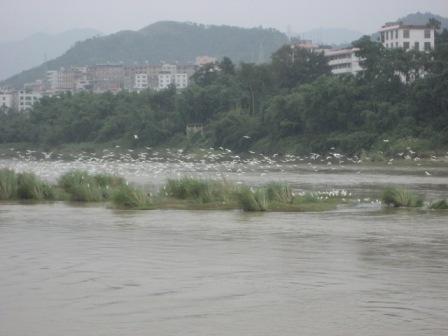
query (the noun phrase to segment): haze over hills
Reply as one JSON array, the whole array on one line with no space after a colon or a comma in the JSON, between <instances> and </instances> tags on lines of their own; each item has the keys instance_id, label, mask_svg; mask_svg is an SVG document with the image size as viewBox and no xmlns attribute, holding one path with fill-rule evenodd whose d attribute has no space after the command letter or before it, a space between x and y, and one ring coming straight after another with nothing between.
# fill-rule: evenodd
<instances>
[{"instance_id":1,"label":"haze over hills","mask_svg":"<svg viewBox=\"0 0 448 336\"><path fill-rule=\"evenodd\" d=\"M304 39L311 40L315 43L327 45L334 45L349 44L353 41L359 39L363 35L361 32L353 30L342 28L319 28L311 30L299 34L300 38Z\"/></svg>"},{"instance_id":2,"label":"haze over hills","mask_svg":"<svg viewBox=\"0 0 448 336\"><path fill-rule=\"evenodd\" d=\"M40 66L21 73L3 82L5 86L20 87L24 84L43 77L46 70L57 69L61 67L91 65L106 63L121 63L125 64L144 63L157 64L163 61L168 62L193 63L198 55L207 55L219 58L226 56L230 57L234 62L253 62L257 63L267 61L272 53L287 42L287 35L275 29L255 28L250 29L228 26L209 26L197 24L164 21L152 24L137 31L128 30L105 36L92 38L77 43L64 54Z\"/></svg>"},{"instance_id":3,"label":"haze over hills","mask_svg":"<svg viewBox=\"0 0 448 336\"><path fill-rule=\"evenodd\" d=\"M102 33L94 29L74 29L62 33L53 35L42 33L37 33L22 40L18 41L0 42L0 80L7 78L23 70L42 64L47 59L52 59L61 55L77 42L98 35Z\"/></svg>"}]
</instances>

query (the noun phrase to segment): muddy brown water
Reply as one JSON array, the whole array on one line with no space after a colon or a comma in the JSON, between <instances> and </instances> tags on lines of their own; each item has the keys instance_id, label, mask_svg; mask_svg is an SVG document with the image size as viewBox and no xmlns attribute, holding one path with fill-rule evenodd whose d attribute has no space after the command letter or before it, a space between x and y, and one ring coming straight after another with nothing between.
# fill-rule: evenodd
<instances>
[{"instance_id":1,"label":"muddy brown water","mask_svg":"<svg viewBox=\"0 0 448 336\"><path fill-rule=\"evenodd\" d=\"M283 335L448 335L448 213L422 210L387 210L368 202L324 213L277 213L249 214L238 211L115 211L103 206L78 206L61 203L34 204L0 203L0 336L42 335ZM375 183L406 185L427 195L446 196L447 180L443 171L426 176L419 170L398 175L387 171L299 171L292 169L274 172L258 170L228 173L231 179L257 184L274 177L290 182L298 189L346 189L361 194L378 190ZM140 177L128 167L128 177L143 183L158 183L159 178ZM162 176L177 176L178 171L162 170ZM33 170L40 174L44 170L36 163ZM55 164L54 174L64 170ZM187 171L193 174L201 174L199 169Z\"/></svg>"}]
</instances>

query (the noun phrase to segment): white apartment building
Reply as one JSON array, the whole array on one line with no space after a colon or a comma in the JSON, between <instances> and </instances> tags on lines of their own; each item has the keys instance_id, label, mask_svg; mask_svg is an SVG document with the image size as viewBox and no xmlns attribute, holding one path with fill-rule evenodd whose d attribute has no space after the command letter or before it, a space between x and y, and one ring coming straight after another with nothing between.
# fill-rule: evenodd
<instances>
[{"instance_id":1,"label":"white apartment building","mask_svg":"<svg viewBox=\"0 0 448 336\"><path fill-rule=\"evenodd\" d=\"M161 90L168 88L172 83L173 75L172 77L171 73L162 73L162 72L158 74L158 89Z\"/></svg>"},{"instance_id":2,"label":"white apartment building","mask_svg":"<svg viewBox=\"0 0 448 336\"><path fill-rule=\"evenodd\" d=\"M4 92L0 91L0 109L10 109L14 108L14 94L11 92Z\"/></svg>"},{"instance_id":3,"label":"white apartment building","mask_svg":"<svg viewBox=\"0 0 448 336\"><path fill-rule=\"evenodd\" d=\"M33 105L42 98L42 94L35 92L31 92L23 91L23 90L18 92L17 97L17 110L20 112L25 111L32 108Z\"/></svg>"},{"instance_id":4,"label":"white apartment building","mask_svg":"<svg viewBox=\"0 0 448 336\"><path fill-rule=\"evenodd\" d=\"M174 83L177 89L183 89L187 87L188 85L188 77L187 73L176 73L174 77Z\"/></svg>"},{"instance_id":5,"label":"white apartment building","mask_svg":"<svg viewBox=\"0 0 448 336\"><path fill-rule=\"evenodd\" d=\"M165 63L161 65L161 72L168 72L173 75L177 73L177 65L173 64L169 64Z\"/></svg>"},{"instance_id":6,"label":"white apartment building","mask_svg":"<svg viewBox=\"0 0 448 336\"><path fill-rule=\"evenodd\" d=\"M148 88L148 75L145 73L136 73L134 79L134 89L137 90L144 90Z\"/></svg>"},{"instance_id":7,"label":"white apartment building","mask_svg":"<svg viewBox=\"0 0 448 336\"><path fill-rule=\"evenodd\" d=\"M421 51L429 51L435 48L435 29L422 25L405 25L399 22L397 23L388 23L381 28L379 32L380 34L380 41L384 47L391 49L394 48L402 48L406 50L413 49Z\"/></svg>"},{"instance_id":8,"label":"white apartment building","mask_svg":"<svg viewBox=\"0 0 448 336\"><path fill-rule=\"evenodd\" d=\"M51 70L46 72L46 81L48 84L48 86L49 90L54 91L55 91L58 89L59 81L59 72L56 70Z\"/></svg>"},{"instance_id":9,"label":"white apartment building","mask_svg":"<svg viewBox=\"0 0 448 336\"><path fill-rule=\"evenodd\" d=\"M324 49L324 55L327 59L330 67L333 74L351 74L355 75L359 72L363 70L360 64L360 60L356 53L360 49L356 48L350 48L346 49Z\"/></svg>"},{"instance_id":10,"label":"white apartment building","mask_svg":"<svg viewBox=\"0 0 448 336\"><path fill-rule=\"evenodd\" d=\"M186 73L179 73L173 74L166 72L161 72L158 76L158 89L161 90L168 88L171 84L175 85L176 89L183 89L187 87L188 85L188 74Z\"/></svg>"}]
</instances>

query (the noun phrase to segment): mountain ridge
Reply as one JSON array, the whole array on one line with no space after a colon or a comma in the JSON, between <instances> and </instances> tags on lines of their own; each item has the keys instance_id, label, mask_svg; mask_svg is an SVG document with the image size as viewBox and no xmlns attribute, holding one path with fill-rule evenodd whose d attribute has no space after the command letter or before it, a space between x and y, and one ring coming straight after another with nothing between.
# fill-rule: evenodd
<instances>
[{"instance_id":1,"label":"mountain ridge","mask_svg":"<svg viewBox=\"0 0 448 336\"><path fill-rule=\"evenodd\" d=\"M126 30L104 36L91 38L77 43L64 54L39 66L23 72L8 79L2 83L6 86L18 87L44 76L45 71L70 66L94 65L100 63L116 63L120 64L147 63L157 64L163 61L167 62L192 63L198 55L207 55L219 58L226 56L230 57L234 62L252 62L257 63L267 61L273 52L287 42L286 34L271 28L245 28L223 25L219 26L170 21L159 21L136 31Z\"/></svg>"},{"instance_id":2,"label":"mountain ridge","mask_svg":"<svg viewBox=\"0 0 448 336\"><path fill-rule=\"evenodd\" d=\"M12 41L0 42L0 80L5 79L17 73L22 70L37 66L46 60L44 58L51 59L60 56L78 41L83 40L102 33L94 29L88 28L79 28L65 31L57 34L49 34L40 32L16 41Z\"/></svg>"}]
</instances>

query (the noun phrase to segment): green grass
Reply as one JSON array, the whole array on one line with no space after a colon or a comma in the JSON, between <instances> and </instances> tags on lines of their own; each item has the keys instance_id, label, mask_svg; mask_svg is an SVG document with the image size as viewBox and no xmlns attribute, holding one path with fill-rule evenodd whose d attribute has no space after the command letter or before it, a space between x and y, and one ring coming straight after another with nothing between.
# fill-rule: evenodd
<instances>
[{"instance_id":1,"label":"green grass","mask_svg":"<svg viewBox=\"0 0 448 336\"><path fill-rule=\"evenodd\" d=\"M448 204L447 200L440 200L435 202L434 202L430 204L429 208L431 209L438 210L448 210Z\"/></svg>"},{"instance_id":2,"label":"green grass","mask_svg":"<svg viewBox=\"0 0 448 336\"><path fill-rule=\"evenodd\" d=\"M47 183L43 181L34 174L32 173L15 173L14 171L7 169L0 169L0 200L54 200L56 197L54 188Z\"/></svg>"},{"instance_id":3,"label":"green grass","mask_svg":"<svg viewBox=\"0 0 448 336\"><path fill-rule=\"evenodd\" d=\"M239 207L243 210L249 212L266 211L268 206L268 198L267 193L265 189L259 189L253 190L248 187L244 186L239 189L237 194Z\"/></svg>"},{"instance_id":4,"label":"green grass","mask_svg":"<svg viewBox=\"0 0 448 336\"><path fill-rule=\"evenodd\" d=\"M7 169L0 169L0 200L11 200L17 198L17 176L15 172L11 170Z\"/></svg>"},{"instance_id":5,"label":"green grass","mask_svg":"<svg viewBox=\"0 0 448 336\"><path fill-rule=\"evenodd\" d=\"M408 190L400 188L396 188L390 187L383 192L382 201L385 205L392 207L419 207L423 206L423 200L416 194Z\"/></svg>"},{"instance_id":6,"label":"green grass","mask_svg":"<svg viewBox=\"0 0 448 336\"><path fill-rule=\"evenodd\" d=\"M283 183L280 183L272 182L264 186L265 191L267 199L271 202L290 203L292 202L294 197L291 189L287 184Z\"/></svg>"},{"instance_id":7,"label":"green grass","mask_svg":"<svg viewBox=\"0 0 448 336\"><path fill-rule=\"evenodd\" d=\"M71 201L84 202L101 202L108 201L113 193L114 189L122 187L125 183L124 179L114 176L102 174L95 175L91 175L87 172L83 171L75 170L61 176L58 182L58 186L66 193L68 194Z\"/></svg>"},{"instance_id":8,"label":"green grass","mask_svg":"<svg viewBox=\"0 0 448 336\"><path fill-rule=\"evenodd\" d=\"M55 193L54 188L47 183L38 178L35 174L31 173L22 173L17 175L17 198L24 200L55 200Z\"/></svg>"},{"instance_id":9,"label":"green grass","mask_svg":"<svg viewBox=\"0 0 448 336\"><path fill-rule=\"evenodd\" d=\"M210 180L195 179L186 177L187 178L176 179L169 179L165 185L161 190L161 196L181 200L186 200L199 203L228 202L234 198L235 186L229 183Z\"/></svg>"},{"instance_id":10,"label":"green grass","mask_svg":"<svg viewBox=\"0 0 448 336\"><path fill-rule=\"evenodd\" d=\"M153 208L151 201L150 195L139 189L131 187L127 185L122 185L116 189L112 192L111 199L112 203L115 208L122 209L138 209L140 210Z\"/></svg>"}]
</instances>

